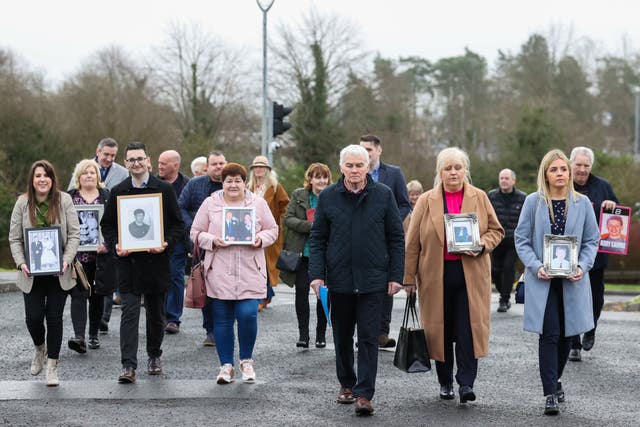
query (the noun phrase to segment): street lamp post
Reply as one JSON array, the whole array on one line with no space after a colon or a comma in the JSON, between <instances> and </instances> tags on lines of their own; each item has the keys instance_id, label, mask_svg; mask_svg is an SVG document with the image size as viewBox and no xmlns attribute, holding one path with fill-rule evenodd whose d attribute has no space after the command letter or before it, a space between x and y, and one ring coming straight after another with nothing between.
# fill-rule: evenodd
<instances>
[{"instance_id":1,"label":"street lamp post","mask_svg":"<svg viewBox=\"0 0 640 427\"><path fill-rule=\"evenodd\" d=\"M633 86L632 90L635 96L635 106L634 141L634 146L633 151L634 157L637 161L639 158L639 150L640 116L640 86Z\"/></svg>"},{"instance_id":2,"label":"street lamp post","mask_svg":"<svg viewBox=\"0 0 640 427\"><path fill-rule=\"evenodd\" d=\"M267 155L268 144L269 140L268 127L268 112L267 89L267 13L272 6L275 0L271 0L267 2L262 2L259 0L256 1L263 14L263 62L262 107L261 145L261 155Z\"/></svg>"}]
</instances>

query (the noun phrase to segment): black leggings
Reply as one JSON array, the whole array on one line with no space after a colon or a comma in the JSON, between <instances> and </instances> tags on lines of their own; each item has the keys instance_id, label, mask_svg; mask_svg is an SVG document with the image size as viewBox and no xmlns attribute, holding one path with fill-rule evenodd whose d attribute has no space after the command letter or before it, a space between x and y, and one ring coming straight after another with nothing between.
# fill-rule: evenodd
<instances>
[{"instance_id":1,"label":"black leggings","mask_svg":"<svg viewBox=\"0 0 640 427\"><path fill-rule=\"evenodd\" d=\"M302 257L300 266L296 273L295 286L295 305L298 322L299 332L301 340L309 340L309 331L310 311L309 300L310 282L308 272L308 265L309 261L308 257ZM317 339L325 338L327 320L319 298L316 303L316 314L317 318L316 335Z\"/></svg>"},{"instance_id":2,"label":"black leggings","mask_svg":"<svg viewBox=\"0 0 640 427\"><path fill-rule=\"evenodd\" d=\"M556 278L551 280L549 292L544 315L543 332L539 336L539 368L543 389L544 395L547 396L555 393L557 389L557 384L563 373L569 355L571 344L571 337L565 337L565 329L563 299L563 287L562 280Z\"/></svg>"},{"instance_id":3,"label":"black leggings","mask_svg":"<svg viewBox=\"0 0 640 427\"><path fill-rule=\"evenodd\" d=\"M63 335L63 314L67 293L61 288L58 277L54 276L36 276L33 281L33 285L30 293L24 293L25 315L27 327L34 344L37 346L44 344L46 335L48 358L53 359L58 359ZM46 330L45 327L45 318L46 320Z\"/></svg>"},{"instance_id":4,"label":"black leggings","mask_svg":"<svg viewBox=\"0 0 640 427\"><path fill-rule=\"evenodd\" d=\"M96 269L96 265L94 261L93 263L82 263L85 272L87 276L88 281L91 285L91 295L89 295L89 290L85 289L79 280L76 286L70 290L71 300L71 318L75 336L84 339L87 320L87 300L89 303L89 336L97 336L104 307L104 296L95 294L94 280Z\"/></svg>"}]
</instances>

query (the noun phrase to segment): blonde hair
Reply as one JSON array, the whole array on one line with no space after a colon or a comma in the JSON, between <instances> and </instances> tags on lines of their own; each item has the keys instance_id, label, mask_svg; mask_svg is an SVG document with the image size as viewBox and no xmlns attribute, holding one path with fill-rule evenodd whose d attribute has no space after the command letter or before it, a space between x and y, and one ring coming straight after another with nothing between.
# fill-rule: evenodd
<instances>
[{"instance_id":1,"label":"blonde hair","mask_svg":"<svg viewBox=\"0 0 640 427\"><path fill-rule=\"evenodd\" d=\"M95 160L91 159L84 159L77 163L74 169L73 176L73 188L79 191L80 187L79 178L85 172L87 168L92 167L95 169L97 177L97 188L104 188L104 185L102 181L100 172L99 167Z\"/></svg>"},{"instance_id":2,"label":"blonde hair","mask_svg":"<svg viewBox=\"0 0 640 427\"><path fill-rule=\"evenodd\" d=\"M434 180L434 188L438 186L441 182L441 173L448 162L453 161L458 161L462 163L465 171L464 180L466 183L471 184L470 167L470 161L466 152L457 147L449 147L440 151L436 160L436 174Z\"/></svg>"},{"instance_id":3,"label":"blonde hair","mask_svg":"<svg viewBox=\"0 0 640 427\"><path fill-rule=\"evenodd\" d=\"M264 178L267 184L267 187L273 187L276 192L278 183L276 173L269 168L265 168L266 170ZM254 173L253 168L251 168L247 185L247 187L251 192L255 192L255 190L258 184L257 182L257 178Z\"/></svg>"},{"instance_id":4,"label":"blonde hair","mask_svg":"<svg viewBox=\"0 0 640 427\"><path fill-rule=\"evenodd\" d=\"M552 220L555 221L550 193L550 189L548 181L546 177L546 173L552 162L559 159L564 161L568 168L569 176L567 188L567 193L565 197L565 205L566 203L565 216L566 217L569 207L568 201L571 194L574 200L580 197L573 187L573 174L570 160L561 149L554 149L545 154L540 164L537 177L537 191L545 200Z\"/></svg>"},{"instance_id":5,"label":"blonde hair","mask_svg":"<svg viewBox=\"0 0 640 427\"><path fill-rule=\"evenodd\" d=\"M422 184L417 180L412 180L407 183L406 187L408 192L416 192L423 193L424 191Z\"/></svg>"}]
</instances>

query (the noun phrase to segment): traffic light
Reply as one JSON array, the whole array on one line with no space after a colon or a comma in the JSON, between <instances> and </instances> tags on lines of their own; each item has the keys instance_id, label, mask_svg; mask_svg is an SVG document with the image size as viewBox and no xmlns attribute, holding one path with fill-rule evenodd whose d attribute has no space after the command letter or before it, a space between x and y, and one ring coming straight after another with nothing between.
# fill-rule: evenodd
<instances>
[{"instance_id":1,"label":"traffic light","mask_svg":"<svg viewBox=\"0 0 640 427\"><path fill-rule=\"evenodd\" d=\"M272 116L273 120L272 127L272 137L274 138L277 136L282 134L291 128L291 124L284 121L285 117L292 112L292 108L286 107L276 102L273 102Z\"/></svg>"}]
</instances>

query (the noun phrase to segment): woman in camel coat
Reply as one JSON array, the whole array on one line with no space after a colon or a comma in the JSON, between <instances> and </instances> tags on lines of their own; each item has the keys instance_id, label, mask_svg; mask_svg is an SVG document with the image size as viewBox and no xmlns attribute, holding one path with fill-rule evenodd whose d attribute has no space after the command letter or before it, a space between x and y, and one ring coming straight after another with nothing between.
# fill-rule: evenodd
<instances>
[{"instance_id":1,"label":"woman in camel coat","mask_svg":"<svg viewBox=\"0 0 640 427\"><path fill-rule=\"evenodd\" d=\"M457 367L456 380L460 387L460 403L475 400L473 386L477 373L477 359L488 354L490 326L491 271L489 254L503 238L504 232L485 193L469 183L469 159L465 152L457 148L446 148L439 153L436 168L437 172L434 188L420 196L413 212L406 238L404 285L417 285L421 320L427 340L430 355L436 362L436 368L441 388L440 395L441 399L454 399L453 380L454 342ZM468 251L459 255L450 254L446 251L444 213L477 213L482 251Z\"/></svg>"}]
</instances>

